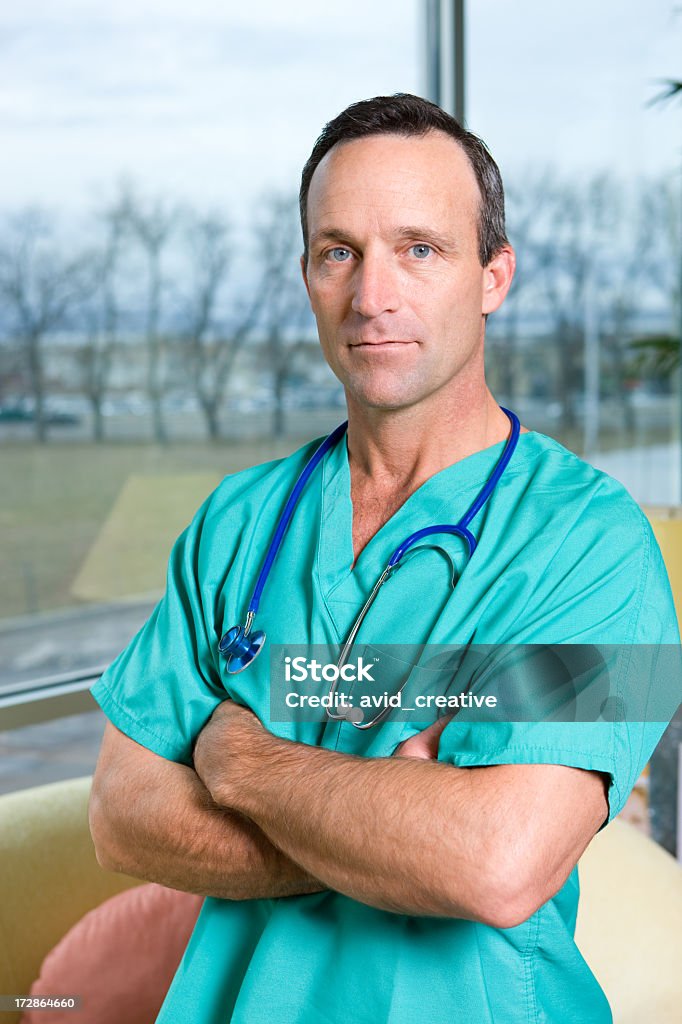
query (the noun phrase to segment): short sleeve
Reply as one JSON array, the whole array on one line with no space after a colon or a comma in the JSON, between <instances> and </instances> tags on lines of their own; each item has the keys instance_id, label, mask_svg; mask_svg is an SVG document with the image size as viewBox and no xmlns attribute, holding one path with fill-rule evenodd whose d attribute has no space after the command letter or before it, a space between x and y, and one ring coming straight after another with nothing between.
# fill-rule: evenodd
<instances>
[{"instance_id":1,"label":"short sleeve","mask_svg":"<svg viewBox=\"0 0 682 1024\"><path fill-rule=\"evenodd\" d=\"M469 720L460 712L444 730L440 738L439 760L461 767L471 767L502 764L558 764L606 773L609 778L609 821L622 810L632 789L662 736L680 700L680 659L679 634L672 597L662 557L647 523L643 529L641 556L633 565L630 581L618 577L620 594L610 593L608 586L604 588L603 605L621 607L624 588L637 595L626 640L619 648L618 662L620 667L615 687L615 707L622 709L611 720L555 721L489 721ZM608 632L596 629L591 637L586 631L581 638L599 644L601 637L609 637ZM670 687L665 693L655 692L662 685ZM660 666L671 667L672 672L664 672Z\"/></svg>"},{"instance_id":2,"label":"short sleeve","mask_svg":"<svg viewBox=\"0 0 682 1024\"><path fill-rule=\"evenodd\" d=\"M214 631L205 607L199 582L201 535L210 497L201 507L188 527L175 542L169 559L166 591L148 621L92 688L93 696L112 723L129 737L166 759L190 765L194 740L216 706L224 697L216 664Z\"/></svg>"},{"instance_id":3,"label":"short sleeve","mask_svg":"<svg viewBox=\"0 0 682 1024\"><path fill-rule=\"evenodd\" d=\"M438 760L461 767L475 767L504 764L552 764L603 772L609 776L608 802L609 806L608 822L622 810L633 787L665 730L665 724L655 723L606 722L492 723L477 722L466 723L453 720L442 733Z\"/></svg>"}]
</instances>

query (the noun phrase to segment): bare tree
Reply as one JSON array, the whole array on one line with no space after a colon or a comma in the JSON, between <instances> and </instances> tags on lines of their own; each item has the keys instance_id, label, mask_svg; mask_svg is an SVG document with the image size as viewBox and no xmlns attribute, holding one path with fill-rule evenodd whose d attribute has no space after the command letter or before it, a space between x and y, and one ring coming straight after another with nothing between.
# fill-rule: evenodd
<instances>
[{"instance_id":1,"label":"bare tree","mask_svg":"<svg viewBox=\"0 0 682 1024\"><path fill-rule=\"evenodd\" d=\"M132 186L124 183L116 213L140 247L146 264L146 287L145 334L147 353L147 374L146 387L151 406L153 436L158 443L165 443L167 437L162 408L162 400L165 387L164 368L164 341L161 332L162 305L164 286L162 267L163 257L175 230L178 216L178 208L158 198L146 201L136 194Z\"/></svg>"},{"instance_id":2,"label":"bare tree","mask_svg":"<svg viewBox=\"0 0 682 1024\"><path fill-rule=\"evenodd\" d=\"M257 248L262 277L259 293L262 297L262 309L260 323L264 330L273 384L273 407L272 436L279 439L284 433L284 387L290 371L290 361L293 347L297 347L301 340L301 332L311 316L304 286L301 279L300 264L301 241L297 199L293 196L272 193L263 200L260 223L256 227Z\"/></svg>"},{"instance_id":3,"label":"bare tree","mask_svg":"<svg viewBox=\"0 0 682 1024\"><path fill-rule=\"evenodd\" d=\"M616 216L606 240L597 282L605 304L605 331L602 338L602 348L610 363L615 386L615 396L620 408L622 423L626 436L633 438L635 429L635 411L628 382L633 370L630 345L636 316L641 312L648 293L655 292L659 277L658 266L661 260L661 244L667 225L660 218L661 210L658 201L658 187L646 182L638 182L628 195L620 190L612 189L613 201L616 205Z\"/></svg>"},{"instance_id":4,"label":"bare tree","mask_svg":"<svg viewBox=\"0 0 682 1024\"><path fill-rule=\"evenodd\" d=\"M553 320L558 358L557 386L562 402L562 427L568 430L576 426L575 396L582 390L585 304L585 289L593 269L594 255L614 215L612 196L613 182L604 174L599 174L584 183L555 180L547 189L550 228L545 238L536 244L538 259L536 272L549 313Z\"/></svg>"},{"instance_id":5,"label":"bare tree","mask_svg":"<svg viewBox=\"0 0 682 1024\"><path fill-rule=\"evenodd\" d=\"M517 253L517 266L511 290L500 311L494 314L493 341L491 346L496 362L495 370L499 388L505 399L513 404L517 396L517 352L522 317L529 307L528 296L533 294L533 284L536 278L539 259L538 244L546 238L547 226L545 215L552 174L551 169L544 169L539 172L530 171L523 175L523 186L519 187L512 183L506 189L508 213L508 236Z\"/></svg>"},{"instance_id":6,"label":"bare tree","mask_svg":"<svg viewBox=\"0 0 682 1024\"><path fill-rule=\"evenodd\" d=\"M114 354L118 337L120 317L120 302L117 290L117 275L126 229L124 215L119 204L115 202L98 217L99 222L104 228L104 238L101 248L91 253L89 257L92 271L92 288L90 294L85 297L79 312L84 331L84 343L79 352L83 391L91 406L93 418L93 439L98 442L104 439L103 403L107 392Z\"/></svg>"},{"instance_id":7,"label":"bare tree","mask_svg":"<svg viewBox=\"0 0 682 1024\"><path fill-rule=\"evenodd\" d=\"M89 267L83 257L65 258L56 238L53 223L46 212L35 208L27 208L10 219L6 231L6 241L0 250L0 296L12 322L12 328L23 351L29 384L34 403L35 438L41 442L47 441L46 388L43 347L46 337L66 323L68 315L88 290L90 279Z\"/></svg>"},{"instance_id":8,"label":"bare tree","mask_svg":"<svg viewBox=\"0 0 682 1024\"><path fill-rule=\"evenodd\" d=\"M662 301L670 313L670 332L659 345L653 343L651 355L661 354L672 370L680 362L680 327L682 323L682 278L679 270L682 265L682 203L680 199L680 174L679 169L673 176L667 175L648 181L643 185L640 200L641 218L648 231L648 239L656 243L647 247L644 263L647 285Z\"/></svg>"},{"instance_id":9,"label":"bare tree","mask_svg":"<svg viewBox=\"0 0 682 1024\"><path fill-rule=\"evenodd\" d=\"M230 251L231 228L227 220L216 211L202 215L188 211L185 217L185 237L190 266L182 291L180 317L185 361L191 386L205 417L208 436L215 441L220 435L220 412L224 405L225 391L237 354L256 321L260 306L260 296L254 296L252 300L232 303L233 312L226 321L221 316L221 305L231 268Z\"/></svg>"}]
</instances>

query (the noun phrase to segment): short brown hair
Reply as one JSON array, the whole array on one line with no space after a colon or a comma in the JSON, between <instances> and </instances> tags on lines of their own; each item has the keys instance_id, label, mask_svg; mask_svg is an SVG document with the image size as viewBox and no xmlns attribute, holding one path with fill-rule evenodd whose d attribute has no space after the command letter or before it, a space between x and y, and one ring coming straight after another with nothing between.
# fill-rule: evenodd
<instances>
[{"instance_id":1,"label":"short brown hair","mask_svg":"<svg viewBox=\"0 0 682 1024\"><path fill-rule=\"evenodd\" d=\"M508 242L505 230L504 188L499 170L483 141L465 128L454 118L437 105L412 94L397 93L392 96L380 96L354 103L325 125L303 169L299 197L300 214L304 248L303 257L306 264L308 260L308 238L307 199L313 174L322 159L337 144L365 137L386 134L421 137L431 131L440 131L452 137L465 151L476 177L481 197L478 230L480 263L484 267Z\"/></svg>"}]
</instances>

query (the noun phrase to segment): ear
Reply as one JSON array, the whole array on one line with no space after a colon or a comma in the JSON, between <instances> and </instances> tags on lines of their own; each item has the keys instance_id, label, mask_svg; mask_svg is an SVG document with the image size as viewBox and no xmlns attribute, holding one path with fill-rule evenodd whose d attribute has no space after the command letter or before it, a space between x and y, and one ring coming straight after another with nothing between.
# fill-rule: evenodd
<instances>
[{"instance_id":1,"label":"ear","mask_svg":"<svg viewBox=\"0 0 682 1024\"><path fill-rule=\"evenodd\" d=\"M510 288L516 265L515 253L511 246L505 246L490 262L483 270L482 314L492 313L501 306Z\"/></svg>"},{"instance_id":2,"label":"ear","mask_svg":"<svg viewBox=\"0 0 682 1024\"><path fill-rule=\"evenodd\" d=\"M309 298L310 300L310 291L307 273L306 263L303 254L300 258L300 264L303 281Z\"/></svg>"}]
</instances>

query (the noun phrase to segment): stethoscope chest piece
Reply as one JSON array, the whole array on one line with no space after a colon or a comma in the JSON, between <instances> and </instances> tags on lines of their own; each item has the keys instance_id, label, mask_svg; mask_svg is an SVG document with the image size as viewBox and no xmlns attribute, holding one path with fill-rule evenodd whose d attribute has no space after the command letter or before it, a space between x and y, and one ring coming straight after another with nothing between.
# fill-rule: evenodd
<instances>
[{"instance_id":1,"label":"stethoscope chest piece","mask_svg":"<svg viewBox=\"0 0 682 1024\"><path fill-rule=\"evenodd\" d=\"M251 634L243 627L237 625L228 630L221 639L218 652L226 658L226 671L230 674L236 674L248 666L259 654L265 641L265 634L262 630Z\"/></svg>"}]
</instances>

